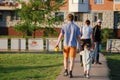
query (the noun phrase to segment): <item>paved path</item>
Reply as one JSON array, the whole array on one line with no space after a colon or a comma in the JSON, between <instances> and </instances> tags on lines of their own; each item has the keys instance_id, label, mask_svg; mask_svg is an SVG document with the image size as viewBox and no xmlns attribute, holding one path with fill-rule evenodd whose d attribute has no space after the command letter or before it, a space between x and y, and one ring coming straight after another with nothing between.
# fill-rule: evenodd
<instances>
[{"instance_id":1,"label":"paved path","mask_svg":"<svg viewBox=\"0 0 120 80\"><path fill-rule=\"evenodd\" d=\"M79 55L77 54L75 62L75 64L73 72L73 78L69 78L68 76L66 77L62 75L64 74L62 74L64 71L64 69L62 70L59 76L58 76L56 80L110 80L108 77L109 72L108 71L108 67L107 66L105 57L101 54L100 55L100 61L102 64L101 65L97 64L92 64L91 72L90 76L92 77L88 78L90 79L84 78L83 73L83 67L80 66L79 59Z\"/></svg>"}]
</instances>

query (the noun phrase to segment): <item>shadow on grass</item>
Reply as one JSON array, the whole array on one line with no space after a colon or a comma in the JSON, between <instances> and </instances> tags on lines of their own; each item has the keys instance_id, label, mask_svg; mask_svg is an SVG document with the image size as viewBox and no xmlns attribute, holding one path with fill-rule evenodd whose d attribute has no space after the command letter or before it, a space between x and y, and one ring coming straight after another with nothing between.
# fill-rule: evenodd
<instances>
[{"instance_id":1,"label":"shadow on grass","mask_svg":"<svg viewBox=\"0 0 120 80\"><path fill-rule=\"evenodd\" d=\"M39 66L12 66L6 67L0 66L0 74L1 72L4 73L14 72L18 71L32 69L40 69L38 68L42 69L40 68L44 69L45 68L46 69L52 67L57 67L63 65L62 63L60 64L53 65Z\"/></svg>"},{"instance_id":2,"label":"shadow on grass","mask_svg":"<svg viewBox=\"0 0 120 80\"><path fill-rule=\"evenodd\" d=\"M109 76L111 80L120 80L120 59L116 58L117 57L111 58L108 57L107 59L107 63L110 70L110 76ZM110 54L106 56L113 55L114 56L116 54Z\"/></svg>"}]
</instances>

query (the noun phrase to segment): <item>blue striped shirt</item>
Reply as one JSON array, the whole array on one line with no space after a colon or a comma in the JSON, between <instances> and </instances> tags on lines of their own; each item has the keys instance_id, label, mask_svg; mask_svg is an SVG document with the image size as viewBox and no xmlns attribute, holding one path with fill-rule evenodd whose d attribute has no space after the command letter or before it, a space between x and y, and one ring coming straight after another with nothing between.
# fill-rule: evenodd
<instances>
[{"instance_id":1,"label":"blue striped shirt","mask_svg":"<svg viewBox=\"0 0 120 80\"><path fill-rule=\"evenodd\" d=\"M72 22L70 22L66 24L62 27L61 33L64 35L64 46L77 46L77 37L80 36L80 29L77 25Z\"/></svg>"}]
</instances>

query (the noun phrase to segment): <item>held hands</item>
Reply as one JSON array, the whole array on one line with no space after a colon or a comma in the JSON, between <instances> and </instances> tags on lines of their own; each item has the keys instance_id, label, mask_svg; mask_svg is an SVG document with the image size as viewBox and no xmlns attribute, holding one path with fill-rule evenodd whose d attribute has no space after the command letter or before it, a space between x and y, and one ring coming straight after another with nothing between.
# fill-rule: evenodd
<instances>
[{"instance_id":1,"label":"held hands","mask_svg":"<svg viewBox=\"0 0 120 80\"><path fill-rule=\"evenodd\" d=\"M92 52L94 49L94 45L93 43L90 49Z\"/></svg>"},{"instance_id":2,"label":"held hands","mask_svg":"<svg viewBox=\"0 0 120 80\"><path fill-rule=\"evenodd\" d=\"M92 47L91 46L90 51L93 51L95 49Z\"/></svg>"},{"instance_id":3,"label":"held hands","mask_svg":"<svg viewBox=\"0 0 120 80\"><path fill-rule=\"evenodd\" d=\"M96 42L93 42L91 47L90 50L93 51L96 44Z\"/></svg>"}]
</instances>

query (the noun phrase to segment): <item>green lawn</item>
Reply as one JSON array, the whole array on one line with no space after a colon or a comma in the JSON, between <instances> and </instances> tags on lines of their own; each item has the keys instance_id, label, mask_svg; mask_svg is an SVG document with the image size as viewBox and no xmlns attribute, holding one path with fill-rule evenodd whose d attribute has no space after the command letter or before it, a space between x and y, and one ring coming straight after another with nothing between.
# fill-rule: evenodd
<instances>
[{"instance_id":1,"label":"green lawn","mask_svg":"<svg viewBox=\"0 0 120 80\"><path fill-rule=\"evenodd\" d=\"M62 54L30 54L26 53L28 54L0 54L0 80L55 80L55 79L59 74L63 66L63 61L62 61L63 59Z\"/></svg>"},{"instance_id":2,"label":"green lawn","mask_svg":"<svg viewBox=\"0 0 120 80\"><path fill-rule=\"evenodd\" d=\"M111 80L120 80L120 54L116 54L112 53L114 54L106 54L104 55L108 58L107 59L108 66L110 70L110 76Z\"/></svg>"}]
</instances>

